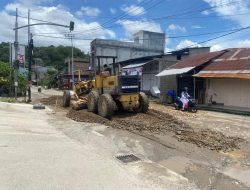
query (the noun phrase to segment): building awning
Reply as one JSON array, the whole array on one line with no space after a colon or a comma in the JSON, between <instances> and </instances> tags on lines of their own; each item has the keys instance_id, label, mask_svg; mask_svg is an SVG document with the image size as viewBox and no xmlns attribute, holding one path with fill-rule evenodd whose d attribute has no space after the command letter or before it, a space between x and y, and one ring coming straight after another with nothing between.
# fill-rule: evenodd
<instances>
[{"instance_id":1,"label":"building awning","mask_svg":"<svg viewBox=\"0 0 250 190\"><path fill-rule=\"evenodd\" d=\"M132 64L122 67L122 69L127 69L140 67L148 63L152 62L152 60L150 61L145 62L134 64Z\"/></svg>"},{"instance_id":2,"label":"building awning","mask_svg":"<svg viewBox=\"0 0 250 190\"><path fill-rule=\"evenodd\" d=\"M173 75L186 73L196 67L184 67L186 68L174 69L168 69L164 70L155 76L161 77L162 76L164 76Z\"/></svg>"}]
</instances>

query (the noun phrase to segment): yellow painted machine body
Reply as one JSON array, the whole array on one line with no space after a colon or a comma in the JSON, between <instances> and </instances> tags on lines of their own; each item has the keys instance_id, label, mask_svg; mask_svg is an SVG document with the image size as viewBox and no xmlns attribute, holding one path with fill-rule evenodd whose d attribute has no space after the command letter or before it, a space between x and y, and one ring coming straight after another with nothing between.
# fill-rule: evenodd
<instances>
[{"instance_id":1,"label":"yellow painted machine body","mask_svg":"<svg viewBox=\"0 0 250 190\"><path fill-rule=\"evenodd\" d=\"M121 85L122 85L119 81L119 76L109 76L106 72L102 72L101 74L96 76L95 82L93 82L93 88L95 89L101 94L107 93L110 94L115 102L119 101L124 109L127 110L131 110L139 107L139 91L137 92L133 92L123 93L121 90ZM136 87L139 89L139 86Z\"/></svg>"}]
</instances>

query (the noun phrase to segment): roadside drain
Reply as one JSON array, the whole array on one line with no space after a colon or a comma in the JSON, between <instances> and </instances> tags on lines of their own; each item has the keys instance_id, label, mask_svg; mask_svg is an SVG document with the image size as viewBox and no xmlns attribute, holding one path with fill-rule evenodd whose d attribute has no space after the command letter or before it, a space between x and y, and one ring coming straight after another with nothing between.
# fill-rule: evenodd
<instances>
[{"instance_id":1,"label":"roadside drain","mask_svg":"<svg viewBox=\"0 0 250 190\"><path fill-rule=\"evenodd\" d=\"M122 155L116 156L116 158L124 163L128 163L137 161L141 160L141 159L132 154L128 154L130 155Z\"/></svg>"}]
</instances>

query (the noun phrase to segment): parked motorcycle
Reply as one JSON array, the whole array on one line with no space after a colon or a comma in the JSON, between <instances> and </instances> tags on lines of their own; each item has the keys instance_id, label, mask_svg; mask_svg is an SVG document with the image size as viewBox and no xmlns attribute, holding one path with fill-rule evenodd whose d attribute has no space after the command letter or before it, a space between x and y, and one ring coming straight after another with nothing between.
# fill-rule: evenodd
<instances>
[{"instance_id":1,"label":"parked motorcycle","mask_svg":"<svg viewBox=\"0 0 250 190\"><path fill-rule=\"evenodd\" d=\"M188 102L185 107L184 109L190 112L195 113L196 113L198 109L197 108L197 103L195 99L190 98L189 97ZM180 101L180 97L177 97L176 101L174 105L176 110L178 110L182 109L182 105L184 104Z\"/></svg>"}]
</instances>

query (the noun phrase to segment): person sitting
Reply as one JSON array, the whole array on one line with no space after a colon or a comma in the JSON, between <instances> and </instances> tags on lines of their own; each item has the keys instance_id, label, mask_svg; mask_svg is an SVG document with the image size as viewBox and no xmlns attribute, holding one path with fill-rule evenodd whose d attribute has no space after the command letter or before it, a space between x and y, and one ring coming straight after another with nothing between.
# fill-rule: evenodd
<instances>
[{"instance_id":1,"label":"person sitting","mask_svg":"<svg viewBox=\"0 0 250 190\"><path fill-rule=\"evenodd\" d=\"M190 96L188 93L188 87L184 87L184 90L182 91L180 100L182 103L182 110L184 111L185 108L188 103Z\"/></svg>"},{"instance_id":2,"label":"person sitting","mask_svg":"<svg viewBox=\"0 0 250 190\"><path fill-rule=\"evenodd\" d=\"M111 76L111 74L112 69L110 67L109 68L107 64L104 64L103 72L104 71L108 71Z\"/></svg>"}]
</instances>

